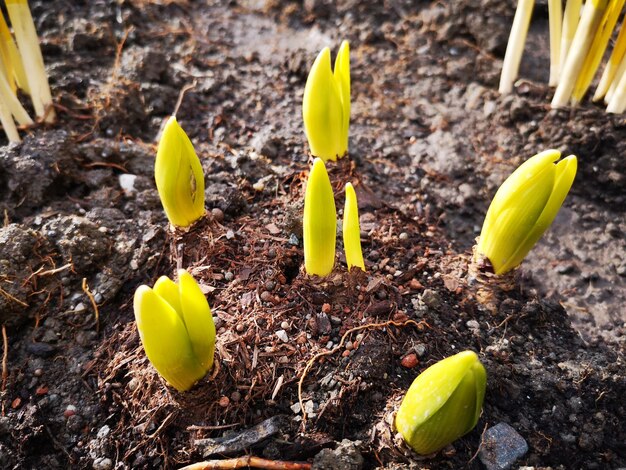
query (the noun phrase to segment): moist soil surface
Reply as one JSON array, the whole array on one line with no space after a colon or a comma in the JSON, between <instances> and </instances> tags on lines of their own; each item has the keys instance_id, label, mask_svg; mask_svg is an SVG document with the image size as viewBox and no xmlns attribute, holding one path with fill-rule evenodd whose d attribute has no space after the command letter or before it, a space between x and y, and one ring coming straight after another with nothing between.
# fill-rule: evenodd
<instances>
[{"instance_id":1,"label":"moist soil surface","mask_svg":"<svg viewBox=\"0 0 626 470\"><path fill-rule=\"evenodd\" d=\"M31 1L58 113L56 124L23 130L23 143L0 147L0 204L5 220L0 232L0 318L5 330L0 431L0 468L176 468L206 459L252 455L271 460L313 462L319 468L485 468L478 453L485 430L501 422L509 424L527 441L528 449L515 465L572 469L617 468L626 466L625 343L625 184L626 121L587 101L576 109L549 109L547 6L538 1L515 93L502 98L496 91L515 2L311 1L121 1ZM345 183L352 182L358 194L366 273L347 272L340 235L335 271L324 280L304 275L301 216L309 156L299 111L307 72L318 51L328 44L335 52L343 38L351 41L352 115L349 156L328 166L341 216ZM500 281L470 268L472 248L490 199L506 176L526 158L549 147L579 156L579 172L556 222L518 270ZM134 322L132 299L135 287L174 273L184 267L197 278L212 307L218 333L214 370L188 393L178 393L162 381L144 356ZM421 371L444 357L469 348L477 352L488 373L488 384L482 417L473 431L432 456L418 457L397 443L390 422L404 392ZM173 111L193 142L205 171L207 215L186 232L169 228L153 182L153 165L159 129Z\"/></svg>"}]
</instances>

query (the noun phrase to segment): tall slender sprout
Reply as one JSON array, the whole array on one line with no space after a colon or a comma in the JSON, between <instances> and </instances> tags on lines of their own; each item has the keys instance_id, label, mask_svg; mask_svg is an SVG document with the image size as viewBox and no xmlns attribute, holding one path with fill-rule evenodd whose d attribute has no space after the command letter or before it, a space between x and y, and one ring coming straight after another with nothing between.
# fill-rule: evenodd
<instances>
[{"instance_id":1,"label":"tall slender sprout","mask_svg":"<svg viewBox=\"0 0 626 470\"><path fill-rule=\"evenodd\" d=\"M582 0L567 0L562 26L562 32L560 54L560 71L559 78L562 73L564 68L566 59L579 22L582 5Z\"/></svg>"},{"instance_id":2,"label":"tall slender sprout","mask_svg":"<svg viewBox=\"0 0 626 470\"><path fill-rule=\"evenodd\" d=\"M550 54L550 67L549 86L556 86L559 80L560 68L561 41L562 31L562 22L563 16L561 0L549 0L548 4L549 12Z\"/></svg>"},{"instance_id":3,"label":"tall slender sprout","mask_svg":"<svg viewBox=\"0 0 626 470\"><path fill-rule=\"evenodd\" d=\"M6 77L14 92L17 87L29 95L30 93L28 83L21 58L19 52L5 20L4 15L0 12L0 59L2 60L3 70L6 73Z\"/></svg>"},{"instance_id":4,"label":"tall slender sprout","mask_svg":"<svg viewBox=\"0 0 626 470\"><path fill-rule=\"evenodd\" d=\"M12 115L9 109L5 104L3 97L0 97L0 123L2 124L4 131L8 138L9 142L20 142L20 138ZM5 81L4 77L0 77L0 81Z\"/></svg>"},{"instance_id":5,"label":"tall slender sprout","mask_svg":"<svg viewBox=\"0 0 626 470\"><path fill-rule=\"evenodd\" d=\"M22 105L12 89L9 82L4 75L0 75L0 99L14 117L17 122L21 125L30 125L34 123Z\"/></svg>"},{"instance_id":6,"label":"tall slender sprout","mask_svg":"<svg viewBox=\"0 0 626 470\"><path fill-rule=\"evenodd\" d=\"M617 87L620 82L622 77L626 74L626 53L620 63L616 72L615 76L611 82L607 91L604 98L604 102L607 104L610 102Z\"/></svg>"},{"instance_id":7,"label":"tall slender sprout","mask_svg":"<svg viewBox=\"0 0 626 470\"><path fill-rule=\"evenodd\" d=\"M355 190L351 183L347 183L345 187L345 202L343 222L343 240L347 266L349 271L354 267L358 267L365 272L365 267L362 252L360 236L360 232L358 208L358 204Z\"/></svg>"},{"instance_id":8,"label":"tall slender sprout","mask_svg":"<svg viewBox=\"0 0 626 470\"><path fill-rule=\"evenodd\" d=\"M576 82L572 95L572 103L575 105L581 101L589 87L594 77L599 66L624 4L626 0L615 0L610 2L604 14L600 24L597 30L589 51L582 66L582 70Z\"/></svg>"},{"instance_id":9,"label":"tall slender sprout","mask_svg":"<svg viewBox=\"0 0 626 470\"><path fill-rule=\"evenodd\" d=\"M51 122L55 121L55 114L52 105L52 99L38 38L33 19L28 4L27 0L5 0L5 2L19 50L21 54L33 104L37 116Z\"/></svg>"},{"instance_id":10,"label":"tall slender sprout","mask_svg":"<svg viewBox=\"0 0 626 470\"><path fill-rule=\"evenodd\" d=\"M551 105L554 108L562 107L566 106L571 97L578 77L583 67L583 64L589 52L596 32L602 19L609 0L588 0L585 4L579 24L565 62Z\"/></svg>"},{"instance_id":11,"label":"tall slender sprout","mask_svg":"<svg viewBox=\"0 0 626 470\"><path fill-rule=\"evenodd\" d=\"M534 0L518 0L518 2L503 64L499 88L500 94L507 94L512 92L513 84L517 77L531 17L532 12L534 5Z\"/></svg>"},{"instance_id":12,"label":"tall slender sprout","mask_svg":"<svg viewBox=\"0 0 626 470\"><path fill-rule=\"evenodd\" d=\"M607 112L612 113L623 113L626 109L626 73L622 73L620 79L611 95L610 100L607 107ZM626 58L621 62L626 63Z\"/></svg>"},{"instance_id":13,"label":"tall slender sprout","mask_svg":"<svg viewBox=\"0 0 626 470\"><path fill-rule=\"evenodd\" d=\"M611 84L616 77L617 72L624 57L626 52L626 17L622 24L612 52L600 80L593 97L593 101L599 101L606 95Z\"/></svg>"}]
</instances>

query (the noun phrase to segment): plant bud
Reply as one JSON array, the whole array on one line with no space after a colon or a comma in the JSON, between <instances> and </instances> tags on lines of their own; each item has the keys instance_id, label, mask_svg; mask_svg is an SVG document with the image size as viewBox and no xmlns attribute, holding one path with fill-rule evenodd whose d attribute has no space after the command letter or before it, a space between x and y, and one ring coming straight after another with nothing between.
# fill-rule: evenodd
<instances>
[{"instance_id":1,"label":"plant bud","mask_svg":"<svg viewBox=\"0 0 626 470\"><path fill-rule=\"evenodd\" d=\"M486 388L486 371L473 351L465 351L442 360L428 368L417 377L409 389L401 404L395 419L396 428L410 447L420 454L425 455L435 452L472 430L475 426L480 416Z\"/></svg>"}]
</instances>

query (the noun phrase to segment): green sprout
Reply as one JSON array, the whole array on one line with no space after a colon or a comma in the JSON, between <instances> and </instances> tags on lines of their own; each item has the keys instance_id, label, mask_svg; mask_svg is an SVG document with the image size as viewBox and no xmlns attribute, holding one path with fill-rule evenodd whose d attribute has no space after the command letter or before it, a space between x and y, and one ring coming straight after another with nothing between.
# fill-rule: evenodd
<instances>
[{"instance_id":1,"label":"green sprout","mask_svg":"<svg viewBox=\"0 0 626 470\"><path fill-rule=\"evenodd\" d=\"M480 416L486 388L486 371L473 351L465 351L444 359L429 367L416 378L407 392L396 415L395 426L408 445L418 453L424 455L434 453L472 430L476 425Z\"/></svg>"}]
</instances>

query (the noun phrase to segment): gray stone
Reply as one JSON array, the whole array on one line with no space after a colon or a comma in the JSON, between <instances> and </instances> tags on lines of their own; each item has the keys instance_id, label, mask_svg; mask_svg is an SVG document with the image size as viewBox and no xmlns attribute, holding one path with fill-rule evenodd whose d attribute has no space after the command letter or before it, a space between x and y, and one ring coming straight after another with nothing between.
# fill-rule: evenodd
<instances>
[{"instance_id":1,"label":"gray stone","mask_svg":"<svg viewBox=\"0 0 626 470\"><path fill-rule=\"evenodd\" d=\"M363 458L357 447L360 443L359 441L353 442L344 438L339 444L336 449L324 449L317 454L314 458L312 466L312 470L360 470L363 466Z\"/></svg>"},{"instance_id":2,"label":"gray stone","mask_svg":"<svg viewBox=\"0 0 626 470\"><path fill-rule=\"evenodd\" d=\"M506 470L512 467L513 463L528 452L528 445L522 436L516 430L506 423L500 423L486 430L479 454L479 458L487 470Z\"/></svg>"}]
</instances>

